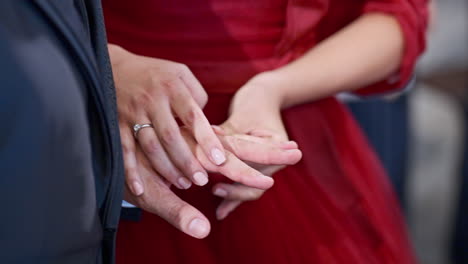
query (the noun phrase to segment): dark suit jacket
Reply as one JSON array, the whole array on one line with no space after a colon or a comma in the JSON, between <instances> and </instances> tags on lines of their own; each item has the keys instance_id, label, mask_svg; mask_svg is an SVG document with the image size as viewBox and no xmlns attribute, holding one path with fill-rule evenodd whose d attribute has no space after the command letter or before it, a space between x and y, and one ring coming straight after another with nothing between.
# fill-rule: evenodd
<instances>
[{"instance_id":1,"label":"dark suit jacket","mask_svg":"<svg viewBox=\"0 0 468 264\"><path fill-rule=\"evenodd\" d=\"M0 263L55 263L59 264L112 263L115 235L119 218L123 181L123 168L112 77L107 50L100 2L91 0L1 0L0 5L0 200L1 205L0 226Z\"/></svg>"}]
</instances>

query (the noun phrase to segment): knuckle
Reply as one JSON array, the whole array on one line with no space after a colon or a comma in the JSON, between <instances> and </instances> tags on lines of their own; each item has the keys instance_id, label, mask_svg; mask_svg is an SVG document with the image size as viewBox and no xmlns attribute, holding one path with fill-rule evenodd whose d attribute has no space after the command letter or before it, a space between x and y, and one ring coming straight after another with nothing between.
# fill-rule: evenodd
<instances>
[{"instance_id":1,"label":"knuckle","mask_svg":"<svg viewBox=\"0 0 468 264\"><path fill-rule=\"evenodd\" d=\"M177 179L183 176L180 172L174 170L160 171L161 176L162 176L166 179L174 183L175 183Z\"/></svg>"},{"instance_id":2,"label":"knuckle","mask_svg":"<svg viewBox=\"0 0 468 264\"><path fill-rule=\"evenodd\" d=\"M218 147L219 149L219 146L223 148L227 148L221 144L216 136L209 135L205 135L200 133L201 135L198 136L197 139L198 144L202 146L205 146L205 148L209 148ZM225 150L224 153L226 152Z\"/></svg>"},{"instance_id":3,"label":"knuckle","mask_svg":"<svg viewBox=\"0 0 468 264\"><path fill-rule=\"evenodd\" d=\"M198 103L202 109L207 103L208 101L208 96L207 92L203 89L202 88L200 92L199 90L198 99Z\"/></svg>"},{"instance_id":4,"label":"knuckle","mask_svg":"<svg viewBox=\"0 0 468 264\"><path fill-rule=\"evenodd\" d=\"M131 184L132 181L137 179L137 169L132 167L128 168L129 167L125 168L125 178L127 183L130 184Z\"/></svg>"},{"instance_id":5,"label":"knuckle","mask_svg":"<svg viewBox=\"0 0 468 264\"><path fill-rule=\"evenodd\" d=\"M241 180L245 182L249 180L249 178L255 177L257 173L253 172L254 170L251 168L246 166L239 170L239 172Z\"/></svg>"},{"instance_id":6,"label":"knuckle","mask_svg":"<svg viewBox=\"0 0 468 264\"><path fill-rule=\"evenodd\" d=\"M194 107L190 107L187 111L184 116L184 120L187 126L193 126L196 121L198 118L198 111Z\"/></svg>"},{"instance_id":7,"label":"knuckle","mask_svg":"<svg viewBox=\"0 0 468 264\"><path fill-rule=\"evenodd\" d=\"M196 161L190 157L187 157L183 162L183 166L185 170L189 173L196 171L198 169L198 165Z\"/></svg>"},{"instance_id":8,"label":"knuckle","mask_svg":"<svg viewBox=\"0 0 468 264\"><path fill-rule=\"evenodd\" d=\"M152 139L150 140L144 144L143 145L144 151L149 154L152 155L159 153L161 151L161 147L158 141L154 139Z\"/></svg>"},{"instance_id":9,"label":"knuckle","mask_svg":"<svg viewBox=\"0 0 468 264\"><path fill-rule=\"evenodd\" d=\"M150 81L152 82L154 81L158 81L161 75L161 68L153 66L151 67L147 67L143 72L146 74L143 76L148 76Z\"/></svg>"},{"instance_id":10,"label":"knuckle","mask_svg":"<svg viewBox=\"0 0 468 264\"><path fill-rule=\"evenodd\" d=\"M154 98L151 93L145 90L136 95L135 96L131 102L132 107L133 109L137 109L143 106L144 107L146 107L152 104L154 100Z\"/></svg>"},{"instance_id":11,"label":"knuckle","mask_svg":"<svg viewBox=\"0 0 468 264\"><path fill-rule=\"evenodd\" d=\"M177 136L178 130L174 128L170 127L165 127L167 128L162 128L160 134L161 141L167 146L175 143Z\"/></svg>"},{"instance_id":12,"label":"knuckle","mask_svg":"<svg viewBox=\"0 0 468 264\"><path fill-rule=\"evenodd\" d=\"M236 155L241 155L242 148L241 147L241 141L237 138L233 136L226 136L226 141L230 148L232 152Z\"/></svg>"},{"instance_id":13,"label":"knuckle","mask_svg":"<svg viewBox=\"0 0 468 264\"><path fill-rule=\"evenodd\" d=\"M184 212L186 212L188 208L187 209L188 205L175 203L168 207L168 209L167 214L169 218L173 225L180 227L182 227L184 222L185 217Z\"/></svg>"},{"instance_id":14,"label":"knuckle","mask_svg":"<svg viewBox=\"0 0 468 264\"><path fill-rule=\"evenodd\" d=\"M150 67L145 70L145 75L143 76L147 76L149 83L149 84L154 85L159 83L161 79L164 75L164 71L159 67Z\"/></svg>"},{"instance_id":15,"label":"knuckle","mask_svg":"<svg viewBox=\"0 0 468 264\"><path fill-rule=\"evenodd\" d=\"M164 77L154 74L149 77L149 82L148 87L151 87L153 92L157 94L162 94L166 93L172 89L170 88L174 86L174 78L172 74L168 73Z\"/></svg>"},{"instance_id":16,"label":"knuckle","mask_svg":"<svg viewBox=\"0 0 468 264\"><path fill-rule=\"evenodd\" d=\"M177 91L177 86L178 82L177 78L179 77L172 75L170 75L164 79L160 80L159 79L159 84L160 84L162 89L167 92L172 92Z\"/></svg>"},{"instance_id":17,"label":"knuckle","mask_svg":"<svg viewBox=\"0 0 468 264\"><path fill-rule=\"evenodd\" d=\"M131 147L127 144L122 144L122 152L125 156L126 155L132 152L132 151Z\"/></svg>"},{"instance_id":18,"label":"knuckle","mask_svg":"<svg viewBox=\"0 0 468 264\"><path fill-rule=\"evenodd\" d=\"M172 91L177 86L175 78L166 78L166 79L160 81L162 88L163 88L167 91Z\"/></svg>"},{"instance_id":19,"label":"knuckle","mask_svg":"<svg viewBox=\"0 0 468 264\"><path fill-rule=\"evenodd\" d=\"M189 68L186 64L181 63L177 63L175 66L175 72L178 77L181 77L188 74L191 74L191 72Z\"/></svg>"}]
</instances>

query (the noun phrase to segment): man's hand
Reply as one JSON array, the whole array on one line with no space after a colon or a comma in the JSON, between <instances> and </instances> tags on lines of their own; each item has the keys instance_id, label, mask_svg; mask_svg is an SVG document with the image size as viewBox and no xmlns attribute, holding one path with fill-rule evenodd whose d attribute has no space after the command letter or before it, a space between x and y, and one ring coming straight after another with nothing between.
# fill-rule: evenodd
<instances>
[{"instance_id":1,"label":"man's hand","mask_svg":"<svg viewBox=\"0 0 468 264\"><path fill-rule=\"evenodd\" d=\"M156 172L180 189L186 189L190 187L192 182L201 186L208 182L207 172L191 152L186 142L183 138L176 120L176 116L182 121L208 158L209 162L216 166L223 164L226 158L223 146L216 136L201 109L207 103L207 95L202 86L185 65L165 60L135 55L115 45L109 45L109 49L116 87L120 129L122 141L127 183L132 193L136 195L143 195L145 186L140 178L141 171L137 170L135 152L138 144ZM143 128L137 134L137 145L134 138L132 128L136 124L152 124L154 128Z\"/></svg>"},{"instance_id":2,"label":"man's hand","mask_svg":"<svg viewBox=\"0 0 468 264\"><path fill-rule=\"evenodd\" d=\"M139 147L136 147L136 152L137 162L136 166L141 180L145 187L145 191L142 195L136 196L131 190L127 181L127 186L126 184L124 199L142 209L155 214L161 217L180 230L185 233L196 238L204 238L210 233L210 225L208 219L198 210L175 195L170 188L170 183L155 172L146 156Z\"/></svg>"},{"instance_id":3,"label":"man's hand","mask_svg":"<svg viewBox=\"0 0 468 264\"><path fill-rule=\"evenodd\" d=\"M136 167L146 190L142 195L136 196L130 190L128 181L125 190L125 200L145 210L158 215L183 232L196 238L204 238L210 233L210 224L207 218L198 210L175 195L170 188L171 184L155 172L146 156L142 151L140 147L136 147ZM201 148L190 135L188 130L182 129L182 135L185 139L194 155L199 159L201 163L208 171L222 174L234 181L241 183L247 186L251 186L257 190L265 190L269 188L273 185L273 179L264 175L250 167L229 151L226 151L227 161L221 166L216 166L211 163ZM280 148L247 141L241 139L233 143L235 148L240 156L245 158L250 155L259 156L266 154L270 156L272 160L280 160L284 161L289 159L288 154Z\"/></svg>"}]
</instances>

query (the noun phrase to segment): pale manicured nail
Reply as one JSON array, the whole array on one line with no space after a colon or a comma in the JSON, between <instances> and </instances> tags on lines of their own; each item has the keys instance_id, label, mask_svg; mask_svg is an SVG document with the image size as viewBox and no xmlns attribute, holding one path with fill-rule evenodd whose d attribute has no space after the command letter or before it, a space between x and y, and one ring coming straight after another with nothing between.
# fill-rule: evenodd
<instances>
[{"instance_id":1,"label":"pale manicured nail","mask_svg":"<svg viewBox=\"0 0 468 264\"><path fill-rule=\"evenodd\" d=\"M264 177L268 178L268 182L269 181L272 183L274 183L274 181L272 177L265 175L261 175Z\"/></svg>"},{"instance_id":2,"label":"pale manicured nail","mask_svg":"<svg viewBox=\"0 0 468 264\"><path fill-rule=\"evenodd\" d=\"M137 196L139 196L143 194L143 191L144 193L143 187L139 182L135 181L132 184L133 193Z\"/></svg>"},{"instance_id":3,"label":"pale manicured nail","mask_svg":"<svg viewBox=\"0 0 468 264\"><path fill-rule=\"evenodd\" d=\"M204 173L200 172L196 172L193 176L194 181L196 185L202 186L208 183L208 178Z\"/></svg>"},{"instance_id":4,"label":"pale manicured nail","mask_svg":"<svg viewBox=\"0 0 468 264\"><path fill-rule=\"evenodd\" d=\"M294 149L290 149L284 150L287 152L297 152L301 151L297 149L295 147Z\"/></svg>"},{"instance_id":5,"label":"pale manicured nail","mask_svg":"<svg viewBox=\"0 0 468 264\"><path fill-rule=\"evenodd\" d=\"M220 126L212 125L212 127L215 133L219 135L225 135L225 131Z\"/></svg>"},{"instance_id":6,"label":"pale manicured nail","mask_svg":"<svg viewBox=\"0 0 468 264\"><path fill-rule=\"evenodd\" d=\"M224 219L224 215L223 215L218 211L217 210L216 215L217 220L223 220Z\"/></svg>"},{"instance_id":7,"label":"pale manicured nail","mask_svg":"<svg viewBox=\"0 0 468 264\"><path fill-rule=\"evenodd\" d=\"M285 142L280 144L280 147L286 150L291 149L296 149L298 146L296 142L294 141L288 141L290 142Z\"/></svg>"},{"instance_id":8,"label":"pale manicured nail","mask_svg":"<svg viewBox=\"0 0 468 264\"><path fill-rule=\"evenodd\" d=\"M221 188L217 188L216 190L215 188L214 195L222 197L228 196L226 195L228 194L227 191Z\"/></svg>"},{"instance_id":9,"label":"pale manicured nail","mask_svg":"<svg viewBox=\"0 0 468 264\"><path fill-rule=\"evenodd\" d=\"M198 238L202 238L206 236L209 229L207 224L206 221L204 221L198 218L196 218L192 220L189 225L189 233L193 236Z\"/></svg>"},{"instance_id":10,"label":"pale manicured nail","mask_svg":"<svg viewBox=\"0 0 468 264\"><path fill-rule=\"evenodd\" d=\"M214 164L219 165L223 164L226 160L226 158L224 154L220 149L216 148L214 148L213 150L212 148L211 154L212 160L216 163Z\"/></svg>"},{"instance_id":11,"label":"pale manicured nail","mask_svg":"<svg viewBox=\"0 0 468 264\"><path fill-rule=\"evenodd\" d=\"M184 189L189 189L191 186L191 182L187 179L183 177L180 177L178 180L179 185Z\"/></svg>"}]
</instances>

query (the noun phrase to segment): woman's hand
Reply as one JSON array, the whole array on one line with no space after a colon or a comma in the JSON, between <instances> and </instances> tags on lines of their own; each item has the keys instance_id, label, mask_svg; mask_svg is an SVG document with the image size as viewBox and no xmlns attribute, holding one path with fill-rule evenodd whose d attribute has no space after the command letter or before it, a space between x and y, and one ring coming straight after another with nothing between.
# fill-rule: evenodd
<instances>
[{"instance_id":1,"label":"woman's hand","mask_svg":"<svg viewBox=\"0 0 468 264\"><path fill-rule=\"evenodd\" d=\"M144 190L135 155L136 144L132 128L136 124L152 124L154 128L143 128L137 134L137 140L148 160L157 173L179 188L186 189L190 187L192 182L198 185L205 185L208 181L207 172L191 152L187 143L182 136L176 118L180 119L203 150L209 161L217 166L223 164L226 159L223 146L216 136L201 109L207 103L207 95L203 88L190 71L185 65L169 61L135 55L115 45L109 45L109 49L116 87L120 129L122 141L127 184L134 195L142 195Z\"/></svg>"},{"instance_id":2,"label":"woman's hand","mask_svg":"<svg viewBox=\"0 0 468 264\"><path fill-rule=\"evenodd\" d=\"M207 218L196 208L177 197L170 188L170 183L154 171L150 162L147 157L142 151L140 146L136 146L137 167L136 167L141 177L142 182L147 186L147 191L138 196L134 195L127 182L125 190L125 200L145 210L158 215L183 232L196 238L204 238L210 233L210 224ZM211 172L219 173L234 181L239 182L247 186L251 186L256 190L265 190L269 188L273 185L273 179L264 175L246 164L240 158L245 159L251 156L267 156L272 161L283 161L289 159L290 154L284 151L278 146L262 144L257 142L241 139L232 142L232 146L238 152L234 154L226 150L226 161L220 166L216 166L212 164L200 146L190 134L190 131L182 127L182 136L189 146L191 152L200 162L205 169Z\"/></svg>"},{"instance_id":3,"label":"woman's hand","mask_svg":"<svg viewBox=\"0 0 468 264\"><path fill-rule=\"evenodd\" d=\"M226 149L231 151L237 155L264 174L272 176L276 172L288 165L292 165L298 162L303 155L294 141L288 141L288 136L282 121L280 111L280 106L282 102L281 94L275 92L278 90L268 86L268 82L264 82L264 77L260 75L251 80L237 92L231 103L230 116L226 122L215 128L216 133L222 136L221 139ZM218 183L213 188L213 193L225 199L219 206L216 213L218 219L223 219L244 201L249 201L259 199L265 191L236 183L232 184L222 183ZM241 141L249 142L257 142L264 146L270 146L272 149L279 146L287 155L272 157L268 155L256 155L253 153L241 153L241 150L237 149Z\"/></svg>"}]
</instances>

